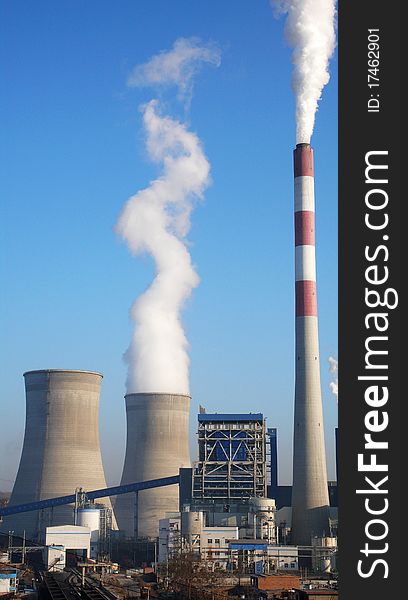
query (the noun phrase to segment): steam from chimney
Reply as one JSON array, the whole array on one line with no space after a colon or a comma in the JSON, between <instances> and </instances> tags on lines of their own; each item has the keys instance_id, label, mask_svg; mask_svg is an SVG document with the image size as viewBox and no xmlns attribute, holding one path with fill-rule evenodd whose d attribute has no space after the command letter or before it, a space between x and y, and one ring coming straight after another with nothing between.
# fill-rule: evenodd
<instances>
[{"instance_id":1,"label":"steam from chimney","mask_svg":"<svg viewBox=\"0 0 408 600\"><path fill-rule=\"evenodd\" d=\"M294 70L292 80L293 89L296 97L296 143L309 143L313 132L316 111L323 88L328 82L330 78L329 69L329 62L335 47L335 17L336 13L335 0L270 0L276 16L287 14L285 29L285 34L289 44L293 49L293 55Z\"/></svg>"},{"instance_id":2,"label":"steam from chimney","mask_svg":"<svg viewBox=\"0 0 408 600\"><path fill-rule=\"evenodd\" d=\"M128 86L133 87L158 86L161 88L174 85L178 88L178 96L180 100L190 102L192 95L194 77L204 62L218 67L220 63L220 51L215 43L204 44L196 37L177 39L170 51L164 51L154 56L146 64L135 66L128 78Z\"/></svg>"},{"instance_id":3,"label":"steam from chimney","mask_svg":"<svg viewBox=\"0 0 408 600\"><path fill-rule=\"evenodd\" d=\"M189 393L189 367L188 344L181 321L181 310L199 281L188 250L186 237L190 228L190 216L196 200L201 198L210 182L210 166L197 135L187 129L186 125L171 117L162 115L158 100L152 100L141 108L146 136L146 147L150 159L162 167L161 175L146 188L129 198L120 215L115 228L117 233L125 240L132 254L149 253L155 261L155 278L150 286L133 304L131 314L135 327L131 343L124 357L128 364L127 393L144 392ZM192 78L197 68L197 62L204 60L218 64L220 58L210 61L209 47L199 46L197 40L190 41L182 39L177 41L171 51L154 56L149 62L134 69L130 79L130 85L165 84L175 84L183 94L192 91Z\"/></svg>"},{"instance_id":4,"label":"steam from chimney","mask_svg":"<svg viewBox=\"0 0 408 600\"><path fill-rule=\"evenodd\" d=\"M331 372L333 376L333 380L329 385L331 391L336 398L337 403L338 401L338 360L333 357L330 356L328 360L329 360L330 366L330 372Z\"/></svg>"}]
</instances>

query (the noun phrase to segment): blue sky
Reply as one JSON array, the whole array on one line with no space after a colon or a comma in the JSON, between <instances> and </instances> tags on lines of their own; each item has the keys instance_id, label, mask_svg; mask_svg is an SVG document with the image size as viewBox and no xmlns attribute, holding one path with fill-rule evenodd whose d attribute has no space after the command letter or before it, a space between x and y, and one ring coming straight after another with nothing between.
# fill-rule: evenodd
<instances>
[{"instance_id":1,"label":"blue sky","mask_svg":"<svg viewBox=\"0 0 408 600\"><path fill-rule=\"evenodd\" d=\"M202 141L211 166L212 184L191 217L190 250L201 281L182 315L191 347L191 443L194 456L197 406L201 404L210 412L264 412L269 426L279 427L280 483L290 483L294 379L294 272L292 152L295 141L294 100L291 90L291 56L283 35L283 20L275 20L267 0L227 0L216 2L183 0L59 1L3 0L1 12L1 218L2 222L1 375L0 489L10 489L17 470L24 429L25 405L22 373L33 368L64 368L98 370L104 374L101 402L101 442L108 484L117 484L120 478L126 439L124 400L126 369L122 356L131 338L130 305L152 280L153 264L149 257L132 257L112 229L127 198L148 184L159 173L146 157L139 105L156 95L150 89L127 89L126 79L133 66L170 47L177 38L195 36L218 43L223 54L220 68L204 67L196 79L193 98L188 115L168 97L163 100L170 113L186 119ZM337 405L330 391L329 355L337 355L337 56L331 62L331 79L323 94L311 143L315 149L318 293L322 384L329 476L334 479L334 428L337 424Z\"/></svg>"}]
</instances>

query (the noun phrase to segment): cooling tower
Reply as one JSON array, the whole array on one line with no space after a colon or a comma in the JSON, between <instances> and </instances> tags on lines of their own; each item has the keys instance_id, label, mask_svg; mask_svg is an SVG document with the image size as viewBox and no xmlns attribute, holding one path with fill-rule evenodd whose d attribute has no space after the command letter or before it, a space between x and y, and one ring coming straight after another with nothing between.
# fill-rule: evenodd
<instances>
[{"instance_id":1,"label":"cooling tower","mask_svg":"<svg viewBox=\"0 0 408 600\"><path fill-rule=\"evenodd\" d=\"M24 373L26 394L26 422L24 442L18 472L9 505L19 504L71 494L79 487L89 491L106 487L99 442L99 400L102 375L95 372L67 370L39 370ZM52 525L73 524L73 508L69 505L38 512L29 512L5 518L2 527L3 531L13 530L16 534L20 534L25 530L27 538L36 539L42 535L45 526ZM104 499L101 501L110 506L110 499Z\"/></svg>"},{"instance_id":2,"label":"cooling tower","mask_svg":"<svg viewBox=\"0 0 408 600\"><path fill-rule=\"evenodd\" d=\"M136 482L177 475L181 467L191 467L189 448L189 413L190 397L186 395L159 393L138 393L125 395L127 416L127 437L126 452L121 484ZM139 491L137 498L137 513L135 513L135 494L128 494L117 497L115 508L119 529L124 531L127 536L157 537L159 532L159 519L164 518L166 512L179 511L179 494L178 485Z\"/></svg>"},{"instance_id":3,"label":"cooling tower","mask_svg":"<svg viewBox=\"0 0 408 600\"><path fill-rule=\"evenodd\" d=\"M319 362L318 321L316 289L315 240L313 151L309 144L298 144L294 152L295 245L296 311L295 394L293 477L292 506L292 542L299 545L311 545L311 536L320 536L328 532L328 494Z\"/></svg>"}]
</instances>

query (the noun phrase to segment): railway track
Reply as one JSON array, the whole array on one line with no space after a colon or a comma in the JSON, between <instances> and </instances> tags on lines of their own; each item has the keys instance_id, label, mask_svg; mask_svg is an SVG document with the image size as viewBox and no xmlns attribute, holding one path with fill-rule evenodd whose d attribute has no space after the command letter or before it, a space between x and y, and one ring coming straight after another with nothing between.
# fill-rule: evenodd
<instances>
[{"instance_id":1,"label":"railway track","mask_svg":"<svg viewBox=\"0 0 408 600\"><path fill-rule=\"evenodd\" d=\"M74 587L66 580L64 578L62 574L46 572L43 578L43 583L46 595L52 600L78 600L78 595L76 592Z\"/></svg>"},{"instance_id":2,"label":"railway track","mask_svg":"<svg viewBox=\"0 0 408 600\"><path fill-rule=\"evenodd\" d=\"M50 600L116 600L116 596L104 588L100 583L89 576L85 576L84 585L82 585L82 575L80 571L73 568L69 574L63 573L48 572L44 573L43 582L47 595Z\"/></svg>"},{"instance_id":3,"label":"railway track","mask_svg":"<svg viewBox=\"0 0 408 600\"><path fill-rule=\"evenodd\" d=\"M96 581L91 577L85 577L85 584L81 590L81 595L84 600L117 600L116 596L102 586L100 582Z\"/></svg>"}]
</instances>

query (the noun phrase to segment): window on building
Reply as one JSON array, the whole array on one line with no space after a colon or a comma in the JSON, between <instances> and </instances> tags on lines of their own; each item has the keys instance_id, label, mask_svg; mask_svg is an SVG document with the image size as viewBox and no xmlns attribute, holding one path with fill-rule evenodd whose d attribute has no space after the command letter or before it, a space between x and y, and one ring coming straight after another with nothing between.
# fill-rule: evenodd
<instances>
[{"instance_id":1,"label":"window on building","mask_svg":"<svg viewBox=\"0 0 408 600\"><path fill-rule=\"evenodd\" d=\"M212 544L212 542L213 544L212 539L209 538L207 541L208 544Z\"/></svg>"},{"instance_id":2,"label":"window on building","mask_svg":"<svg viewBox=\"0 0 408 600\"><path fill-rule=\"evenodd\" d=\"M215 544L220 544L220 539L215 539Z\"/></svg>"}]
</instances>

